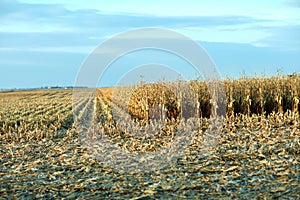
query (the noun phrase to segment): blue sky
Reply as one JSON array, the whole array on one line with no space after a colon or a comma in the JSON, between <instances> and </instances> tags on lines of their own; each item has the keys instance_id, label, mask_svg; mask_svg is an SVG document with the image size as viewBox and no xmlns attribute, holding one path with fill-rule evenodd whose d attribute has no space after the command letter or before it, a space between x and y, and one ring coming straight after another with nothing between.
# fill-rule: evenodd
<instances>
[{"instance_id":1,"label":"blue sky","mask_svg":"<svg viewBox=\"0 0 300 200\"><path fill-rule=\"evenodd\" d=\"M137 1L131 0L87 0L83 1L61 0L0 0L0 88L24 88L59 85L65 86L74 84L78 73L82 64L89 54L100 44L107 39L121 32L139 28L156 27L169 29L185 35L196 41L204 48L214 61L222 77L230 76L237 79L243 72L248 76L265 74L267 76L276 75L278 69L287 74L300 71L300 0L248 1L230 0L224 1L214 0L210 1L192 0L183 1L169 0L162 1L156 0L151 1L141 0ZM182 73L190 78L194 75L192 71L186 70L188 66L173 55L144 52L138 52L134 55L128 55L111 66L99 86L107 86L116 84L125 74L118 69L126 64L126 70L149 64L152 60L163 65L176 66L181 74L179 67L183 68ZM138 69L137 74L142 72Z\"/></svg>"}]
</instances>

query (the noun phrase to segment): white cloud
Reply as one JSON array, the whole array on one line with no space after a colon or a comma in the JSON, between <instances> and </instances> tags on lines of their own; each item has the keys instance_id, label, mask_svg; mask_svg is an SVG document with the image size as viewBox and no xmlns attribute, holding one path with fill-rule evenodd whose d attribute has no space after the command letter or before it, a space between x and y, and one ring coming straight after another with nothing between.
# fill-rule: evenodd
<instances>
[{"instance_id":1,"label":"white cloud","mask_svg":"<svg viewBox=\"0 0 300 200\"><path fill-rule=\"evenodd\" d=\"M284 5L298 5L297 0L280 0L266 1L254 0L250 1L230 0L223 1L215 0L208 1L204 0L188 0L184 1L178 0L169 0L159 1L161 0L143 1L129 0L125 1L121 0L94 0L80 1L58 0L46 0L42 3L51 5L62 4L68 9L73 10L92 9L96 9L102 12L119 13L132 13L146 15L146 14L156 16L223 16L230 15L254 17L264 19L285 19L299 17L299 10L292 10ZM41 4L41 0L21 0L21 2L37 3Z\"/></svg>"},{"instance_id":2,"label":"white cloud","mask_svg":"<svg viewBox=\"0 0 300 200\"><path fill-rule=\"evenodd\" d=\"M72 28L57 24L50 24L46 23L44 24L42 23L26 22L10 21L12 22L0 22L0 32L4 32L21 33L55 33L64 32L66 33L74 31L74 29Z\"/></svg>"},{"instance_id":3,"label":"white cloud","mask_svg":"<svg viewBox=\"0 0 300 200\"><path fill-rule=\"evenodd\" d=\"M266 31L262 30L252 29L241 26L231 27L231 28L219 26L220 27L206 28L202 28L194 27L186 28L178 30L180 32L190 37L191 39L196 40L210 42L231 43L242 43L251 44L257 41L267 37L271 35L271 34Z\"/></svg>"},{"instance_id":4,"label":"white cloud","mask_svg":"<svg viewBox=\"0 0 300 200\"><path fill-rule=\"evenodd\" d=\"M300 25L300 16L298 13L299 9L287 9L286 3L276 0L271 3L258 1L244 2L232 0L216 4L215 0L211 2L191 0L189 1L171 1L167 0L163 2L139 2L131 0L125 2L120 0L104 1L97 1L93 0L81 2L82 1L52 0L47 0L42 3L37 0L21 0L21 3L14 2L14 6L9 9L2 11L0 26L0 32L25 33L65 33L69 34L81 32L86 34L86 42L92 42L96 45L105 38L109 38L118 33L138 28L149 27L155 27L168 28L187 35L190 39L211 42L242 43L257 45L266 45L263 39L275 37L279 40L281 36L275 33L281 26L293 26ZM145 35L135 37L143 39ZM49 49L52 48L49 41ZM155 36L148 35L147 38ZM94 9L92 10L82 10L84 9ZM62 49L66 45L62 44Z\"/></svg>"},{"instance_id":5,"label":"white cloud","mask_svg":"<svg viewBox=\"0 0 300 200\"><path fill-rule=\"evenodd\" d=\"M93 51L94 48L95 50L95 46L68 46L54 47L48 46L46 47L0 47L0 53L1 51L4 52L48 52L67 53L80 53L87 54Z\"/></svg>"}]
</instances>

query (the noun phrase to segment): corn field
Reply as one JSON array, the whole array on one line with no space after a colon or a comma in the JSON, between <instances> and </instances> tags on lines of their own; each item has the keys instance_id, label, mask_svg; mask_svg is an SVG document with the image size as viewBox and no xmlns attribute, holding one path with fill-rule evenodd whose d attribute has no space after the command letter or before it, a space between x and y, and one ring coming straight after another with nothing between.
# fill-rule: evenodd
<instances>
[{"instance_id":1,"label":"corn field","mask_svg":"<svg viewBox=\"0 0 300 200\"><path fill-rule=\"evenodd\" d=\"M182 82L182 81L163 84L165 83L152 84L129 87L117 88L118 95L113 93L114 90L107 90L104 96L118 105L128 105L128 110L135 118L142 119L149 118L149 114L155 110L154 106L158 106L162 110L166 109L168 118L177 117L181 114L185 113L194 113L189 115L202 118L210 118L217 103L216 113L223 113L217 111L223 107L226 109L226 117L235 116L241 114L249 116L255 115L268 115L272 113L284 114L289 111L300 114L300 106L299 102L300 96L300 75L296 75L268 78L245 78L232 81L228 79L222 82L221 86L223 86L225 91L225 95L221 96L216 100L219 102L214 103L208 87L207 83L199 81ZM189 105L185 106L181 106L182 102ZM189 91L184 93L181 91ZM195 100L193 103L191 99ZM176 113L169 113L173 111Z\"/></svg>"},{"instance_id":2,"label":"corn field","mask_svg":"<svg viewBox=\"0 0 300 200\"><path fill-rule=\"evenodd\" d=\"M240 198L244 199L263 198L269 199L280 198L298 199L300 188L300 76L295 74L290 76L281 76L269 78L244 78L236 80L227 79L220 82L223 88L219 91L210 91L209 84L199 80L149 84L142 83L138 85L98 89L87 99L85 91L75 99L73 90L44 90L0 92L0 197L5 199L36 198L51 199L55 198L76 199L96 198L101 199L191 199ZM112 144L133 154L140 153L155 152L172 144L180 130L196 132L188 147L171 164L148 173L142 170L138 173L128 172L116 169L94 155L107 155L111 153L111 149L96 150L97 142L104 137ZM209 135L210 123L218 116L224 119L219 136ZM213 144L207 139L215 137ZM129 163L144 166L141 162Z\"/></svg>"}]
</instances>

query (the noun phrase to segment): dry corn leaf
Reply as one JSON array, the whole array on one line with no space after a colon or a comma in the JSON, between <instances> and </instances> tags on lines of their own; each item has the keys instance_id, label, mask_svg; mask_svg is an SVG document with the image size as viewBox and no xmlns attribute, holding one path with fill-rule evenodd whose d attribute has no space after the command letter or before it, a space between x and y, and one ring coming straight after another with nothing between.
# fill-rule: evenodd
<instances>
[{"instance_id":1,"label":"dry corn leaf","mask_svg":"<svg viewBox=\"0 0 300 200\"><path fill-rule=\"evenodd\" d=\"M224 171L227 172L235 170L239 168L239 166L233 166L229 168Z\"/></svg>"},{"instance_id":2,"label":"dry corn leaf","mask_svg":"<svg viewBox=\"0 0 300 200\"><path fill-rule=\"evenodd\" d=\"M283 192L287 191L286 190L286 188L284 187L276 187L278 188L274 188L270 190L272 193Z\"/></svg>"},{"instance_id":3,"label":"dry corn leaf","mask_svg":"<svg viewBox=\"0 0 300 200\"><path fill-rule=\"evenodd\" d=\"M145 192L144 193L148 195L153 196L156 192L156 191L148 189L143 191Z\"/></svg>"}]
</instances>

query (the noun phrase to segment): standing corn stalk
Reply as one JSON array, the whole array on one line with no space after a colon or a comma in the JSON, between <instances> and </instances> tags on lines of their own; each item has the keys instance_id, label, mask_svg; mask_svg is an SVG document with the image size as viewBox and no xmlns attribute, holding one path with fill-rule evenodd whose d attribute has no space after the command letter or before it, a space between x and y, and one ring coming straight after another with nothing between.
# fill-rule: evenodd
<instances>
[{"instance_id":1,"label":"standing corn stalk","mask_svg":"<svg viewBox=\"0 0 300 200\"><path fill-rule=\"evenodd\" d=\"M276 95L275 100L277 103L277 112L279 113L283 113L282 100L282 88L280 82L281 81L277 78L275 79Z\"/></svg>"},{"instance_id":2,"label":"standing corn stalk","mask_svg":"<svg viewBox=\"0 0 300 200\"><path fill-rule=\"evenodd\" d=\"M292 110L294 113L298 113L299 100L298 97L298 90L296 81L295 80L292 86L292 94L293 98L292 105Z\"/></svg>"},{"instance_id":3,"label":"standing corn stalk","mask_svg":"<svg viewBox=\"0 0 300 200\"><path fill-rule=\"evenodd\" d=\"M260 114L263 115L264 113L264 98L262 86L260 86L259 89L259 100Z\"/></svg>"},{"instance_id":4,"label":"standing corn stalk","mask_svg":"<svg viewBox=\"0 0 300 200\"><path fill-rule=\"evenodd\" d=\"M198 81L195 81L191 82L191 85L194 90L196 98L196 102L195 109L196 107L195 118L203 117L202 116L201 108L200 97L200 84L199 86Z\"/></svg>"},{"instance_id":5,"label":"standing corn stalk","mask_svg":"<svg viewBox=\"0 0 300 200\"><path fill-rule=\"evenodd\" d=\"M233 91L232 91L233 89L231 84L228 84L229 92L229 98L227 106L227 115L229 118L234 116L234 106L233 104L235 100L234 100L232 95Z\"/></svg>"},{"instance_id":6,"label":"standing corn stalk","mask_svg":"<svg viewBox=\"0 0 300 200\"><path fill-rule=\"evenodd\" d=\"M245 98L244 98L246 105L246 112L249 117L251 113L251 108L250 110L251 104L250 94L250 90L248 87L245 92Z\"/></svg>"},{"instance_id":7,"label":"standing corn stalk","mask_svg":"<svg viewBox=\"0 0 300 200\"><path fill-rule=\"evenodd\" d=\"M213 89L209 92L211 92L211 96L210 103L212 105L211 116L213 118L217 117L218 101L217 103L218 96L215 85L218 84L214 81L212 81L211 84L215 86L211 87L209 87Z\"/></svg>"},{"instance_id":8,"label":"standing corn stalk","mask_svg":"<svg viewBox=\"0 0 300 200\"><path fill-rule=\"evenodd\" d=\"M165 94L163 90L162 89L162 94L160 98L161 98L161 103L159 104L161 109L161 114L160 112L161 116L160 118L164 123L165 119L165 103L164 98L163 98Z\"/></svg>"}]
</instances>

